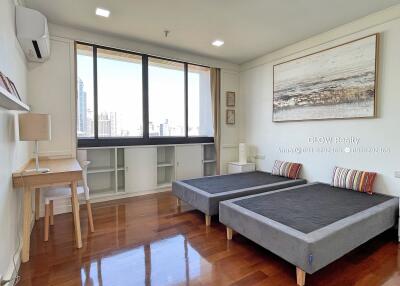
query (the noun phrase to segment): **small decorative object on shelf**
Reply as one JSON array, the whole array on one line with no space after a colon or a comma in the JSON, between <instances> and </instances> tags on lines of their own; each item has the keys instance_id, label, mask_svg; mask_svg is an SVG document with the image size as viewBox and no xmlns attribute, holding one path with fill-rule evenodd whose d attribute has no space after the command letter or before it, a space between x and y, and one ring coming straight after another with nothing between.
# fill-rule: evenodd
<instances>
[{"instance_id":1,"label":"small decorative object on shelf","mask_svg":"<svg viewBox=\"0 0 400 286\"><path fill-rule=\"evenodd\" d=\"M235 92L229 91L227 91L226 94L226 106L229 107L235 107Z\"/></svg>"}]
</instances>

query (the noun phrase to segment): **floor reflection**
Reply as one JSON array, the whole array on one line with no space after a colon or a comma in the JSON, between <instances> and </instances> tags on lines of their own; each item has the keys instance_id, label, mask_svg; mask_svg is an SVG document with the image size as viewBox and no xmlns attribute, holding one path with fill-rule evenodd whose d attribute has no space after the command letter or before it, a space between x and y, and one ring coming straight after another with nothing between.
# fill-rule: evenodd
<instances>
[{"instance_id":1,"label":"floor reflection","mask_svg":"<svg viewBox=\"0 0 400 286\"><path fill-rule=\"evenodd\" d=\"M190 281L199 277L203 270L211 267L190 244L183 235L177 235L172 237L157 241L122 252L95 260L81 269L81 279L83 285L151 285L155 286L160 285L185 285Z\"/></svg>"}]
</instances>

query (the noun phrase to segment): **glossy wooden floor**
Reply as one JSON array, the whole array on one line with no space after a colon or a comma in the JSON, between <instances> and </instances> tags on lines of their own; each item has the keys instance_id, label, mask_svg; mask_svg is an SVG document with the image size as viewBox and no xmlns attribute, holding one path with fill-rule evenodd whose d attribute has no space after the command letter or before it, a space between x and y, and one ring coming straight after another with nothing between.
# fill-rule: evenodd
<instances>
[{"instance_id":1,"label":"glossy wooden floor","mask_svg":"<svg viewBox=\"0 0 400 286\"><path fill-rule=\"evenodd\" d=\"M295 285L295 267L239 235L235 235L232 241L226 241L225 227L217 222L217 217L213 217L212 226L207 228L204 223L204 216L196 211L191 211L185 204L178 210L175 205L175 201L170 192L104 203L94 204L93 209L96 232L89 234L85 209L81 211L83 241L83 248L79 250L74 247L72 218L70 214L59 215L55 217L55 226L51 229L49 242L43 242L43 221L36 224L31 238L31 260L20 267L21 282L17 285L112 285L158 285L162 286L173 285ZM346 256L313 275L307 275L306 285L336 285L340 286L383 285L387 286L400 285L400 251L393 231L389 231L360 247Z\"/></svg>"}]
</instances>

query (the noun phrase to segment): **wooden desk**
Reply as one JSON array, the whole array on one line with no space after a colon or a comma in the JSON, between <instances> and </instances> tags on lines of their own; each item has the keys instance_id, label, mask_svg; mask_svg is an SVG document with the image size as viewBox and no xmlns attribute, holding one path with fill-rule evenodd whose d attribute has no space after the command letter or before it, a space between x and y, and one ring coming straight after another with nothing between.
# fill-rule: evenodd
<instances>
[{"instance_id":1,"label":"wooden desk","mask_svg":"<svg viewBox=\"0 0 400 286\"><path fill-rule=\"evenodd\" d=\"M24 193L23 198L23 236L21 260L25 262L29 261L30 241L30 230L32 207L31 198L32 192L36 192L35 207L36 220L39 216L40 187L59 185L71 185L72 201L71 199L72 206L75 229L75 239L77 248L81 248L82 244L79 213L79 204L77 194L77 182L82 180L82 169L77 160L75 159L49 159L45 160L40 160L40 167L45 168L49 168L51 172L45 173L23 173L26 170L35 168L35 163L32 159L22 170L12 174L14 188L23 188Z\"/></svg>"}]
</instances>

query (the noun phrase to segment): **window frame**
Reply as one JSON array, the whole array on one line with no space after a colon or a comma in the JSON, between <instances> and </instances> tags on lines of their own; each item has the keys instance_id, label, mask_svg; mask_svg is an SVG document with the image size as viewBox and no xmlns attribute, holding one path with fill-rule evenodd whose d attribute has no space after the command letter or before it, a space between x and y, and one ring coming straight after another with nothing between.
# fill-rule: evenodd
<instances>
[{"instance_id":1,"label":"window frame","mask_svg":"<svg viewBox=\"0 0 400 286\"><path fill-rule=\"evenodd\" d=\"M78 41L75 41L74 47L75 57L75 85L76 99L78 94L77 81L78 76L77 71L77 45L84 45L92 47L93 51L93 68L94 118L94 138L83 137L79 138L76 131L75 134L77 141L77 147L96 147L119 146L152 145L179 144L204 143L214 143L214 137L196 136L188 136L188 64L210 68L209 66L201 65L162 57L135 52L131 51ZM97 70L97 49L104 49L113 51L141 56L142 60L142 91L143 137L114 137L110 138L98 136L98 93ZM169 136L149 137L149 110L148 59L150 58L165 60L184 64L184 93L185 135L177 137L173 136ZM75 119L78 117L76 112Z\"/></svg>"}]
</instances>

